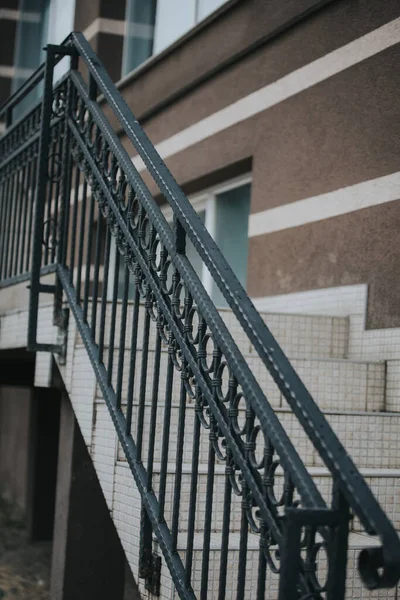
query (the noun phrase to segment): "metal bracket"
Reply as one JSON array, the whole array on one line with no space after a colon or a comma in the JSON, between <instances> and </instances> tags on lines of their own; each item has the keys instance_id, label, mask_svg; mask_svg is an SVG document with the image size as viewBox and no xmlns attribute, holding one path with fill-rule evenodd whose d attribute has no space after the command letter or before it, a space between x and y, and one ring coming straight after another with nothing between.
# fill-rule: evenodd
<instances>
[{"instance_id":1,"label":"metal bracket","mask_svg":"<svg viewBox=\"0 0 400 600\"><path fill-rule=\"evenodd\" d=\"M146 570L145 584L145 588L152 594L158 596L160 595L161 564L162 563L161 556L160 556L153 552L149 558L149 564Z\"/></svg>"},{"instance_id":2,"label":"metal bracket","mask_svg":"<svg viewBox=\"0 0 400 600\"><path fill-rule=\"evenodd\" d=\"M59 345L61 350L58 354L58 361L60 365L65 365L66 361L67 346L68 332L68 328L69 316L70 312L68 308L62 308L60 311L56 310L54 315L53 324L58 327L58 335L60 343Z\"/></svg>"}]
</instances>

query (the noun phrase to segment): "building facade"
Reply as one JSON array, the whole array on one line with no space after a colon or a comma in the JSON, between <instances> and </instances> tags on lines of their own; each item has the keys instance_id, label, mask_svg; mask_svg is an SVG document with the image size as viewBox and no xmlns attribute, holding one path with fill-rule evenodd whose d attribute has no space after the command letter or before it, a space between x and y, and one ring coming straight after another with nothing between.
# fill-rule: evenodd
<instances>
[{"instance_id":1,"label":"building facade","mask_svg":"<svg viewBox=\"0 0 400 600\"><path fill-rule=\"evenodd\" d=\"M400 453L400 285L397 275L400 259L396 238L400 217L398 58L400 54L400 8L395 0L116 0L19 0L0 0L0 104L19 88L43 61L46 44L61 44L72 30L83 32L136 117L286 353L398 531L400 527ZM32 420L52 398L39 390L53 388L58 403L55 415L59 460L52 462L52 505L55 511L52 588L57 600L78 599L70 573L91 574L80 591L108 598L115 584L102 578L112 557L119 588L115 596L122 600L125 558L144 597L156 597L149 567L143 569L143 539L157 554L162 598L176 598L166 559L152 533L144 537L139 520L141 497L118 429L107 411L108 392L117 390L121 420L131 411L126 435L148 444L149 468L163 491L167 517L175 526L175 554L187 552L181 541L189 529L184 509L180 531L173 502L177 487L170 456L181 460L182 506L193 508L192 530L193 586L195 597L253 598L262 596L263 576L257 577L259 538L250 536L247 583L239 564L239 537L247 528L241 498L232 507L232 564L243 589L238 593L218 572L218 541L207 539L215 558L210 569L203 568L204 505L208 505L218 539L223 527L224 462L212 446L207 424L199 437L197 466L192 467L192 438L198 413L208 410L197 388L193 392L180 371L178 352L164 331L160 305L152 324L146 310L156 296L139 297L140 269L129 273L129 257L119 258L112 225L98 207L95 183L106 183L117 198L118 164L102 128L97 130L103 143L105 171L95 176L74 146L68 163L75 181L66 212L65 270L78 291L63 341L66 357L39 350L34 360L25 352L28 317L26 279L6 282L18 261L11 252L0 269L0 364L5 365L0 382L0 483L9 487L16 500L26 509L28 453L35 454L35 436L31 436ZM330 502L330 473L293 416L295 412L281 388L276 391L251 336L241 330L215 280L190 240L184 250L243 356L246 364L298 450L305 466ZM168 223L174 222L173 205L153 178L108 104L89 87L88 100L101 108ZM394 600L396 592L383 590L376 596L362 588L355 563L365 535L357 518L350 527L347 591L349 600ZM58 136L48 142L54 171L47 173L46 220L49 232L52 212L64 196L57 179ZM39 306L38 340L53 350L60 347L50 301ZM70 126L89 154L94 146L84 126L91 118L80 105L81 114ZM10 224L0 230L3 246L13 226L20 237L21 212L9 200L4 212ZM15 478L9 456L22 423L28 443L19 447L18 461L24 474ZM43 232L45 268L59 262L49 233ZM45 271L39 298L56 293L54 270ZM98 367L81 330L90 323L93 346L102 347ZM215 461L215 504L205 490L209 483L210 447ZM17 174L8 189L22 200L25 176ZM41 94L40 85L15 115L11 127ZM55 80L67 73L69 57L64 57L55 70ZM29 364L29 375L21 384L17 368L23 363ZM172 271L160 288L170 301ZM272 578L267 598L277 598L277 581ZM97 571L87 561L97 544ZM243 396L226 417L237 419ZM83 497L90 493L95 507L90 515ZM80 295L85 296L83 324L79 322ZM226 403L216 372L212 384ZM178 453L179 427L188 433ZM148 263L162 263L158 246ZM29 189L24 202L35 203L35 194ZM108 518L107 537L98 533ZM8 178L7 155L0 164ZM170 303L179 312L181 296ZM47 469L37 456L38 471ZM235 373L226 386L235 387ZM131 421L140 423L132 434ZM185 335L194 326L186 322Z\"/></svg>"},{"instance_id":2,"label":"building facade","mask_svg":"<svg viewBox=\"0 0 400 600\"><path fill-rule=\"evenodd\" d=\"M330 313L343 296L343 286L368 285L368 328L399 326L398 305L400 286L397 282L398 254L394 240L398 221L397 184L397 101L398 7L396 1L359 0L282 2L201 0L179 2L132 0L66 2L23 2L19 7L10 0L1 4L0 25L2 29L1 92L3 101L42 60L44 42L60 43L72 28L85 34L184 191L194 200L200 214L258 306L264 309L279 303L294 311L322 303ZM132 157L140 172L142 162Z\"/></svg>"}]
</instances>

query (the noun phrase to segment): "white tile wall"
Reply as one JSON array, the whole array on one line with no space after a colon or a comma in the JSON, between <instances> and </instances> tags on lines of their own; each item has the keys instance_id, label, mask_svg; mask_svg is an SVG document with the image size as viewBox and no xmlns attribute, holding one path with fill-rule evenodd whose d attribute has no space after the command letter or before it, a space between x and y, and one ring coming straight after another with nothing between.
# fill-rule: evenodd
<instances>
[{"instance_id":1,"label":"white tile wall","mask_svg":"<svg viewBox=\"0 0 400 600\"><path fill-rule=\"evenodd\" d=\"M395 413L325 413L327 419L350 455L359 468L400 468L400 415ZM278 411L279 418L300 455L308 466L322 466L321 461L308 438L291 413L282 411Z\"/></svg>"},{"instance_id":2,"label":"white tile wall","mask_svg":"<svg viewBox=\"0 0 400 600\"><path fill-rule=\"evenodd\" d=\"M257 309L262 312L270 312L298 314L340 316L346 317L351 314L363 314L366 308L367 288L367 284L361 284L314 290L309 290L302 292L273 296L253 298L253 302Z\"/></svg>"},{"instance_id":3,"label":"white tile wall","mask_svg":"<svg viewBox=\"0 0 400 600\"><path fill-rule=\"evenodd\" d=\"M91 452L92 459L97 473L102 490L110 510L112 510L113 495L114 477L117 447L117 434L105 404L96 404L95 409L93 433Z\"/></svg>"},{"instance_id":4,"label":"white tile wall","mask_svg":"<svg viewBox=\"0 0 400 600\"><path fill-rule=\"evenodd\" d=\"M369 469L366 480L396 526L400 528L400 473L387 469L400 469L400 415L372 413L383 409L400 412L400 329L373 331L364 331L366 286L349 286L335 290L323 290L264 300L264 310L282 313L294 312L296 316L271 314L265 315L265 320L288 354L294 358L293 364L322 408L329 411L327 418L358 465ZM97 389L95 378L72 317L68 334L67 361L60 369L84 438L89 447L100 483L135 578L138 573L140 522L140 497L122 452L117 443L116 433L107 409ZM315 472L315 481L325 497L329 497L331 481L321 470L321 462L293 416L287 411L278 408L278 415L303 459ZM204 518L204 499L207 482L205 468L208 458L209 438L207 429L201 428L200 448L201 466L198 482L198 497L196 517L196 548L193 567L193 583L196 594L199 589L201 574L202 525ZM224 465L217 460L213 512L213 529L208 598L216 598L219 556L218 548L222 519L221 507L224 493ZM190 479L190 472L195 416L192 403L188 400L181 499L180 554L184 559ZM278 392L229 313L225 311L223 318L248 358L250 365L274 406L284 406ZM9 312L0 316L0 349L26 346L27 310ZM362 547L363 539L353 533L347 593L348 600L395 599L394 591L368 592L362 587L354 568L358 546ZM227 598L235 598L235 579L231 573L237 569L238 547L235 536L240 524L240 498L233 497ZM160 446L164 431L164 400L167 353L162 353L160 394L157 414L155 463L161 460ZM175 461L180 383L179 376L175 376L171 420L169 461ZM150 352L148 368L148 389L143 432L144 463L146 464L149 430L151 389L155 355ZM40 341L52 342L56 341L56 330L52 325L52 305L40 308ZM253 598L257 571L258 540L254 539L254 550L250 550L247 568L246 598ZM166 520L170 522L174 488L174 466L168 471L166 491ZM163 559L161 598L171 599L176 597L168 570ZM48 355L37 356L36 381L42 385L48 381ZM269 574L269 590L266 598L276 599L277 579ZM124 368L123 397L125 397L129 368ZM139 326L138 348L142 346L143 317ZM133 431L137 425L137 401L133 409ZM160 476L155 466L154 487L158 490ZM356 519L351 526L354 532L361 532L360 524ZM139 585L144 597L151 598L140 579ZM130 333L132 311L128 311L127 337ZM276 489L282 489L282 477L277 475ZM141 355L139 351L136 372L140 373ZM106 340L109 334L110 314L108 309ZM137 400L139 379L137 375L134 396ZM116 377L118 359L116 355L113 372ZM125 352L125 364L129 366L129 353ZM116 346L120 343L117 327ZM321 316L303 316L308 312ZM242 409L238 419L243 420L244 414ZM350 409L360 412L345 413ZM348 355L351 360L342 360Z\"/></svg>"},{"instance_id":5,"label":"white tile wall","mask_svg":"<svg viewBox=\"0 0 400 600\"><path fill-rule=\"evenodd\" d=\"M92 441L93 417L96 383L95 376L88 356L84 348L77 348L73 357L72 377L70 393L71 402L83 436L87 446L90 446ZM94 434L97 432L95 428Z\"/></svg>"},{"instance_id":6,"label":"white tile wall","mask_svg":"<svg viewBox=\"0 0 400 600\"><path fill-rule=\"evenodd\" d=\"M51 383L52 365L53 358L51 353L46 352L37 352L35 358L35 363L34 386L37 387L42 387L46 388L50 387Z\"/></svg>"}]
</instances>

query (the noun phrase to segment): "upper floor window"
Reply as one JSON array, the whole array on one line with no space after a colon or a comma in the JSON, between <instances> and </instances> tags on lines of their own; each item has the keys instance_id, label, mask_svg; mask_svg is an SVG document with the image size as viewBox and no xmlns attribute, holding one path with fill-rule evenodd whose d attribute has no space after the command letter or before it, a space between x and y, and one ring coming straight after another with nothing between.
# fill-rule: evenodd
<instances>
[{"instance_id":1,"label":"upper floor window","mask_svg":"<svg viewBox=\"0 0 400 600\"><path fill-rule=\"evenodd\" d=\"M248 254L248 228L251 194L251 176L247 175L214 187L195 196L190 198L192 205L242 285L246 289ZM190 239L186 237L186 255L205 288L217 307L222 308L228 304ZM116 259L118 259L118 297L122 297L125 267L125 262L117 252L114 237L112 240L108 292L109 299L111 299L115 274ZM161 208L166 219L172 226L173 220L173 212L170 206L166 204ZM129 297L133 297L133 278L131 278L130 285ZM172 270L168 271L169 280L167 284L172 285Z\"/></svg>"},{"instance_id":2,"label":"upper floor window","mask_svg":"<svg viewBox=\"0 0 400 600\"><path fill-rule=\"evenodd\" d=\"M137 67L149 57L160 52L182 36L199 22L228 0L127 0L126 19L126 28L122 72L123 76Z\"/></svg>"},{"instance_id":3,"label":"upper floor window","mask_svg":"<svg viewBox=\"0 0 400 600\"><path fill-rule=\"evenodd\" d=\"M200 218L220 249L226 260L241 283L246 289L248 253L248 229L251 195L251 179L250 175L230 181L190 198L192 204ZM226 307L226 302L221 292L191 241L187 238L186 243L186 254L208 293L217 307ZM172 209L166 206L162 209L168 221L172 222Z\"/></svg>"},{"instance_id":4,"label":"upper floor window","mask_svg":"<svg viewBox=\"0 0 400 600\"><path fill-rule=\"evenodd\" d=\"M13 91L16 91L40 65L44 61L45 55L43 48L46 44L47 40L49 18L50 0L20 0L20 17L18 21L14 59L14 67L15 73L13 81Z\"/></svg>"},{"instance_id":5,"label":"upper floor window","mask_svg":"<svg viewBox=\"0 0 400 600\"><path fill-rule=\"evenodd\" d=\"M44 49L47 43L60 44L73 29L75 6L75 0L31 0L20 0L19 5L20 15L18 21L14 57L14 75L12 87L13 93L24 83L44 61L46 55ZM42 83L34 88L14 110L14 116L18 117L33 106L39 99L42 93ZM68 60L66 56L55 67L54 81L58 80L66 71L68 67Z\"/></svg>"}]
</instances>

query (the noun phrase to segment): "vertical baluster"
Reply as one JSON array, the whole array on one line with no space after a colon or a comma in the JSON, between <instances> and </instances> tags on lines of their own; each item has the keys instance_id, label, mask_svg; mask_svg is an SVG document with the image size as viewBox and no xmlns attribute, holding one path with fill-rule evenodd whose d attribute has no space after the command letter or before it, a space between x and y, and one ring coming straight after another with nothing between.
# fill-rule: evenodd
<instances>
[{"instance_id":1,"label":"vertical baluster","mask_svg":"<svg viewBox=\"0 0 400 600\"><path fill-rule=\"evenodd\" d=\"M240 535L239 556L237 594L237 600L243 600L245 592L246 574L247 549L248 541L248 535L249 525L247 517L247 513L250 513L252 509L251 498L248 487L244 479L243 478L242 491L242 510ZM254 411L248 406L246 406L246 442L245 453L246 461L249 462L250 446L255 443L252 441L252 435L254 427Z\"/></svg>"},{"instance_id":2,"label":"vertical baluster","mask_svg":"<svg viewBox=\"0 0 400 600\"><path fill-rule=\"evenodd\" d=\"M161 355L161 347L162 341L158 331L157 333L154 356L153 381L151 408L150 417L149 436L148 451L147 472L148 473L147 486L148 491L152 491L154 455L156 430L157 413L159 386Z\"/></svg>"},{"instance_id":3,"label":"vertical baluster","mask_svg":"<svg viewBox=\"0 0 400 600\"><path fill-rule=\"evenodd\" d=\"M14 183L11 196L11 209L12 207L10 218L10 236L8 246L9 252L9 256L7 256L7 276L10 277L12 276L12 267L14 255L15 241L16 221L17 217L18 199L18 195L20 187L20 171L17 169L15 169L13 176Z\"/></svg>"},{"instance_id":4,"label":"vertical baluster","mask_svg":"<svg viewBox=\"0 0 400 600\"><path fill-rule=\"evenodd\" d=\"M193 435L192 454L190 492L188 519L188 526L185 567L187 575L187 585L191 585L191 577L193 561L194 535L195 527L195 521L197 501L198 475L199 462L200 440L200 430L201 426L199 418L196 412L200 412L202 410L200 406L196 406L196 411L194 417L194 426ZM201 395L201 391L197 388L196 397L198 401L200 401Z\"/></svg>"},{"instance_id":5,"label":"vertical baluster","mask_svg":"<svg viewBox=\"0 0 400 600\"><path fill-rule=\"evenodd\" d=\"M134 386L136 371L137 339L138 333L138 324L140 303L139 284L139 278L135 270L135 289L133 310L131 334L130 338L131 340L131 345L129 367L128 386L127 399L126 422L126 435L130 435L131 431L133 400Z\"/></svg>"},{"instance_id":6,"label":"vertical baluster","mask_svg":"<svg viewBox=\"0 0 400 600\"><path fill-rule=\"evenodd\" d=\"M23 273L24 271L25 247L29 233L29 230L27 230L27 225L29 209L29 190L30 192L32 169L31 157L30 154L27 157L27 161L26 170L27 168L26 182L24 185L24 191L23 195L24 199L23 208L23 217L22 232L21 249L19 265L17 269L19 273Z\"/></svg>"},{"instance_id":7,"label":"vertical baluster","mask_svg":"<svg viewBox=\"0 0 400 600\"><path fill-rule=\"evenodd\" d=\"M220 565L219 578L219 591L218 600L224 600L225 596L228 564L228 553L230 532L232 493L232 487L230 477L235 478L235 470L232 464L232 456L229 448L227 446L226 453L226 464L225 473L224 494L223 517L221 543ZM237 391L237 381L232 375L229 380L229 406L230 412L235 413L237 409L234 404ZM232 419L230 417L230 429L233 433Z\"/></svg>"},{"instance_id":8,"label":"vertical baluster","mask_svg":"<svg viewBox=\"0 0 400 600\"><path fill-rule=\"evenodd\" d=\"M0 174L0 281L1 279L1 259L4 252L4 244L5 230L4 215L6 204L6 192L5 194L6 184L7 181L6 176L5 169L3 169Z\"/></svg>"},{"instance_id":9,"label":"vertical baluster","mask_svg":"<svg viewBox=\"0 0 400 600\"><path fill-rule=\"evenodd\" d=\"M69 262L70 274L70 280L71 284L73 283L75 266L76 242L77 227L78 217L79 197L80 181L80 170L77 164L75 166L74 190L73 201L73 209L71 227L70 236L71 234L71 241Z\"/></svg>"},{"instance_id":10,"label":"vertical baluster","mask_svg":"<svg viewBox=\"0 0 400 600\"><path fill-rule=\"evenodd\" d=\"M125 262L124 269L124 273L123 294L121 312L120 334L119 343L119 353L118 368L116 390L116 404L117 408L121 408L121 399L123 383L124 360L125 350L126 327L128 303L129 281L130 276L129 269Z\"/></svg>"},{"instance_id":11,"label":"vertical baluster","mask_svg":"<svg viewBox=\"0 0 400 600\"><path fill-rule=\"evenodd\" d=\"M54 198L53 221L53 229L55 240L59 239L58 238L59 208L59 203L60 189L62 181L62 176L64 173L64 167L69 166L63 164L62 159L63 155L63 145L65 134L65 128L63 132L60 127L59 136L56 142L56 157L55 161L56 169L56 177ZM57 244L53 243L51 250L51 263L53 264L56 259L56 250Z\"/></svg>"},{"instance_id":12,"label":"vertical baluster","mask_svg":"<svg viewBox=\"0 0 400 600\"><path fill-rule=\"evenodd\" d=\"M113 376L112 376L114 357L115 330L116 326L117 306L118 291L119 275L119 249L115 247L114 279L112 301L111 312L110 331L109 338L108 361L107 384L110 386L112 383Z\"/></svg>"},{"instance_id":13,"label":"vertical baluster","mask_svg":"<svg viewBox=\"0 0 400 600\"><path fill-rule=\"evenodd\" d=\"M96 323L97 319L98 297L99 280L100 260L101 251L102 231L102 213L98 208L98 215L96 232L95 251L94 273L93 278L92 310L91 323L91 333L95 341L96 338Z\"/></svg>"},{"instance_id":14,"label":"vertical baluster","mask_svg":"<svg viewBox=\"0 0 400 600\"><path fill-rule=\"evenodd\" d=\"M214 417L211 414L210 419L210 435L208 460L207 469L207 477L206 498L204 524L203 553L201 576L201 583L200 600L207 600L208 592L209 564L212 517L213 501L215 466L215 452L213 444L213 441L216 437L215 429L216 425Z\"/></svg>"},{"instance_id":15,"label":"vertical baluster","mask_svg":"<svg viewBox=\"0 0 400 600\"><path fill-rule=\"evenodd\" d=\"M32 182L30 191L29 204L28 238L27 242L26 263L25 270L30 272L31 262L31 249L33 234L33 219L35 200L36 181L37 173L37 147L36 142L33 149L32 168Z\"/></svg>"},{"instance_id":16,"label":"vertical baluster","mask_svg":"<svg viewBox=\"0 0 400 600\"><path fill-rule=\"evenodd\" d=\"M53 190L54 184L55 160L56 153L55 152L55 146L56 138L55 133L53 130L49 150L49 161L47 177L47 200L45 222L47 225L45 233L45 247L44 251L43 264L46 265L49 263L51 230Z\"/></svg>"},{"instance_id":17,"label":"vertical baluster","mask_svg":"<svg viewBox=\"0 0 400 600\"><path fill-rule=\"evenodd\" d=\"M194 537L197 500L198 477L199 461L200 439L200 432L201 426L200 419L203 409L203 397L200 389L196 384L195 399L194 424L193 437L192 454L189 508L188 515L188 527L185 565L187 577L186 584L191 585L191 579L193 560ZM207 327L205 320L201 316L198 328L199 344L197 362L201 370L203 365L202 361L206 354L205 341L205 335Z\"/></svg>"},{"instance_id":18,"label":"vertical baluster","mask_svg":"<svg viewBox=\"0 0 400 600\"><path fill-rule=\"evenodd\" d=\"M100 319L99 330L99 361L103 362L104 346L105 328L107 309L108 280L109 278L110 251L111 243L111 233L109 228L107 225L106 230L106 235L104 255L103 283L101 303Z\"/></svg>"},{"instance_id":19,"label":"vertical baluster","mask_svg":"<svg viewBox=\"0 0 400 600\"><path fill-rule=\"evenodd\" d=\"M159 520L164 521L165 500L167 473L169 446L171 412L174 371L174 367L172 353L177 351L171 333L168 346L168 361L166 381L166 389L164 411L162 445L161 456L161 466L159 490L159 503L160 509Z\"/></svg>"},{"instance_id":20,"label":"vertical baluster","mask_svg":"<svg viewBox=\"0 0 400 600\"><path fill-rule=\"evenodd\" d=\"M257 600L264 600L265 595L267 568L266 551L269 543L267 538L268 532L268 525L261 520L260 524L259 547L259 559L257 585ZM266 439L264 447L263 472L263 494L267 505L278 520L279 516L277 508L273 506L268 497L269 473L274 460L274 446ZM285 506L292 506L293 502L293 497L294 487L289 478L285 479Z\"/></svg>"},{"instance_id":21,"label":"vertical baluster","mask_svg":"<svg viewBox=\"0 0 400 600\"><path fill-rule=\"evenodd\" d=\"M173 503L172 526L171 532L172 536L173 550L177 550L179 519L180 505L182 478L183 455L184 447L185 422L186 412L186 400L187 394L185 384L185 380L187 373L187 363L183 358L182 363L179 408L178 425L176 454L175 467L175 477Z\"/></svg>"},{"instance_id":22,"label":"vertical baluster","mask_svg":"<svg viewBox=\"0 0 400 600\"><path fill-rule=\"evenodd\" d=\"M209 449L207 475L206 501L204 523L203 555L201 575L201 585L200 600L207 600L209 571L210 547L213 501L215 470L215 446L218 442L217 424L211 413L210 418ZM215 347L213 353L213 380L217 379L221 360L221 353L218 347ZM212 392L214 399L218 402L217 392L214 385Z\"/></svg>"},{"instance_id":23,"label":"vertical baluster","mask_svg":"<svg viewBox=\"0 0 400 600\"><path fill-rule=\"evenodd\" d=\"M261 527L260 539L259 556L258 572L257 581L257 600L264 600L265 596L266 586L266 571L267 566L266 559L263 548L263 544L266 544L266 526L262 524Z\"/></svg>"},{"instance_id":24,"label":"vertical baluster","mask_svg":"<svg viewBox=\"0 0 400 600\"><path fill-rule=\"evenodd\" d=\"M67 260L70 226L71 202L71 196L73 173L73 161L70 149L70 137L68 127L67 129L67 138L65 143L67 148L65 170L63 186L65 186L62 192L62 199L60 221L62 225L61 240L59 251L57 255L57 262L68 269Z\"/></svg>"},{"instance_id":25,"label":"vertical baluster","mask_svg":"<svg viewBox=\"0 0 400 600\"><path fill-rule=\"evenodd\" d=\"M149 342L150 322L150 316L149 311L152 303L151 298L151 291L148 289L145 305L142 351L141 371L139 393L139 401L137 421L137 430L136 434L137 444L137 459L140 463L142 459L142 445L143 435L144 417L146 394L147 377L148 355Z\"/></svg>"},{"instance_id":26,"label":"vertical baluster","mask_svg":"<svg viewBox=\"0 0 400 600\"><path fill-rule=\"evenodd\" d=\"M243 481L242 490L243 495L242 504L241 526L240 531L239 555L238 564L237 591L237 600L244 600L246 576L247 552L248 536L248 523L246 515L246 507L248 503L246 496L248 495L248 490L247 485Z\"/></svg>"},{"instance_id":27,"label":"vertical baluster","mask_svg":"<svg viewBox=\"0 0 400 600\"><path fill-rule=\"evenodd\" d=\"M90 275L92 259L93 226L94 222L94 208L95 200L93 190L91 190L90 205L88 223L86 229L87 244L86 255L86 262L85 279L83 301L83 317L85 321L87 320L88 306L89 301L90 281ZM93 311L93 305L92 308Z\"/></svg>"},{"instance_id":28,"label":"vertical baluster","mask_svg":"<svg viewBox=\"0 0 400 600\"><path fill-rule=\"evenodd\" d=\"M6 258L8 239L8 230L7 226L8 220L8 215L10 203L10 195L9 195L11 184L11 179L10 175L8 171L8 167L6 167L5 172L5 189L3 197L4 208L3 209L1 225L3 230L2 243L2 250L0 256L0 273L1 279L6 279L6 275L5 268Z\"/></svg>"},{"instance_id":29,"label":"vertical baluster","mask_svg":"<svg viewBox=\"0 0 400 600\"><path fill-rule=\"evenodd\" d=\"M76 284L76 294L77 302L80 303L81 297L82 266L83 260L84 244L86 237L85 227L86 219L87 188L87 181L85 176L83 176L83 183L82 196L81 209L80 232L79 236L78 257L77 273Z\"/></svg>"},{"instance_id":30,"label":"vertical baluster","mask_svg":"<svg viewBox=\"0 0 400 600\"><path fill-rule=\"evenodd\" d=\"M228 555L230 531L232 497L232 487L229 478L229 472L232 471L232 477L234 475L232 466L226 468L224 490L223 513L220 559L219 581L218 596L218 600L223 600L225 599L228 564ZM227 448L227 462L230 458L230 453Z\"/></svg>"},{"instance_id":31,"label":"vertical baluster","mask_svg":"<svg viewBox=\"0 0 400 600\"><path fill-rule=\"evenodd\" d=\"M14 264L12 267L12 271L13 275L18 275L18 265L21 247L22 226L23 214L23 207L25 203L25 197L27 164L22 155L21 159L22 165L20 172L20 179L21 183L20 187L19 194L17 201L17 222L15 236L15 249Z\"/></svg>"}]
</instances>

